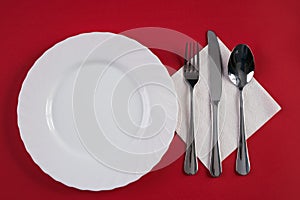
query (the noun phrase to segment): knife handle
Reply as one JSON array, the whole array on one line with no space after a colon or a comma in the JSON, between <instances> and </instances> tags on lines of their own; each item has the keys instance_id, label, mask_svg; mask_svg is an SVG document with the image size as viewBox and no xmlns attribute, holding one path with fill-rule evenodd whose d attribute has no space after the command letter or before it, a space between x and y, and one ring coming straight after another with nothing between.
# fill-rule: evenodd
<instances>
[{"instance_id":1,"label":"knife handle","mask_svg":"<svg viewBox=\"0 0 300 200\"><path fill-rule=\"evenodd\" d=\"M219 145L218 138L218 107L219 101L213 101L212 104L212 117L213 115L212 122L212 133L213 131L212 140L212 148L211 155L210 172L211 176L215 177L219 177L220 176L222 172L222 168L221 164L220 155Z\"/></svg>"}]
</instances>

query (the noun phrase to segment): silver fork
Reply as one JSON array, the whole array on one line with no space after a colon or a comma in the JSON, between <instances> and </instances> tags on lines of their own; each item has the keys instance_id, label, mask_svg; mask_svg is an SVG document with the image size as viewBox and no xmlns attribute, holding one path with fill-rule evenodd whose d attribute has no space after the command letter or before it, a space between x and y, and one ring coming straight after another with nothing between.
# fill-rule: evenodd
<instances>
[{"instance_id":1,"label":"silver fork","mask_svg":"<svg viewBox=\"0 0 300 200\"><path fill-rule=\"evenodd\" d=\"M199 69L200 65L199 50L199 44L192 43L188 44L189 43L186 44L185 55L183 73L183 75L190 88L190 122L187 135L186 142L186 150L184 164L184 169L185 173L189 175L193 175L197 173L198 169L197 159L195 145L194 127L193 104L193 92L195 84L198 82L199 78ZM196 57L193 56L196 54Z\"/></svg>"}]
</instances>

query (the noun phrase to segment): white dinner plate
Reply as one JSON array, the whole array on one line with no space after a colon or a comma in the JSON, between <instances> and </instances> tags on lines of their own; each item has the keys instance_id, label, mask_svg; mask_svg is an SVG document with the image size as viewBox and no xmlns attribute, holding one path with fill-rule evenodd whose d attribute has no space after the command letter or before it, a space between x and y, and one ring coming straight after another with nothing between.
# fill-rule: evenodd
<instances>
[{"instance_id":1,"label":"white dinner plate","mask_svg":"<svg viewBox=\"0 0 300 200\"><path fill-rule=\"evenodd\" d=\"M167 149L173 136L176 124L177 112L177 103L174 95L175 91L172 81L163 65L148 49L132 39L110 33L88 33L69 38L57 44L45 52L35 63L24 80L19 96L18 111L18 123L21 137L28 152L36 164L46 173L56 180L66 185L80 189L97 191L102 190L107 190L123 186L135 181L148 172L157 164ZM142 61L150 70L148 78L153 80L148 88L139 82L143 67L135 66L137 73L131 71L135 59ZM116 48L129 50L133 52L112 63L109 59L118 57L119 51L111 51ZM152 117L163 119L163 123L159 122L153 126L152 122L156 122ZM111 110L106 106L108 99L103 97L111 97ZM159 100L153 97L155 93L162 96ZM97 52L108 52L102 58ZM106 71L110 73L103 73L103 66L109 66ZM112 86L117 91L109 93ZM147 127L153 128L153 132L149 131ZM112 118L115 123L109 124ZM111 48L104 44L111 44ZM131 121L132 126L126 124ZM123 111L125 105L127 112ZM121 84L115 84L121 80ZM134 54L134 49L138 49Z\"/></svg>"}]
</instances>

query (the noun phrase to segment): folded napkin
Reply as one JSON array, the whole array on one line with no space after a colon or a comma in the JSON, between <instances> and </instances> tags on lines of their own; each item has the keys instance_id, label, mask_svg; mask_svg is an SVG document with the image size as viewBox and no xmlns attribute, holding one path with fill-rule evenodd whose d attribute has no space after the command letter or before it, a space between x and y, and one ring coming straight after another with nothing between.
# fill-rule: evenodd
<instances>
[{"instance_id":1,"label":"folded napkin","mask_svg":"<svg viewBox=\"0 0 300 200\"><path fill-rule=\"evenodd\" d=\"M227 75L227 65L231 52L223 43L219 38L219 40L223 67L222 86L222 95L219 107L219 139L221 158L222 161L237 148L239 129L239 92L236 86L232 84ZM208 68L207 63L208 57L207 46L200 51L200 81L195 85L194 92L194 120L195 136L197 156L208 169L210 163L211 137L211 109L208 85ZM248 138L252 135L264 124L281 109L275 101L259 83L254 78L244 89L243 93L244 97L244 108L246 136ZM182 68L172 76L178 96L179 109L178 120L176 131L179 136L185 141L189 123L190 111L189 112L190 96L188 86L184 79Z\"/></svg>"}]
</instances>

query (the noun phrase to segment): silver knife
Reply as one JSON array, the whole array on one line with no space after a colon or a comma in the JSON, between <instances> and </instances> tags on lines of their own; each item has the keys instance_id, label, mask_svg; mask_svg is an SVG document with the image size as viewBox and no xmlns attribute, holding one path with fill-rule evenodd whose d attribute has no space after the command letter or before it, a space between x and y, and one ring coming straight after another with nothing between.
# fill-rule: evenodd
<instances>
[{"instance_id":1,"label":"silver knife","mask_svg":"<svg viewBox=\"0 0 300 200\"><path fill-rule=\"evenodd\" d=\"M219 117L218 112L218 107L220 100L222 92L222 82L221 78L222 74L222 70L221 57L219 45L216 35L213 31L207 31L208 45L208 62L209 76L208 80L212 110L212 149L211 154L210 173L213 177L217 177L221 175L222 171L218 138L218 121Z\"/></svg>"}]
</instances>

